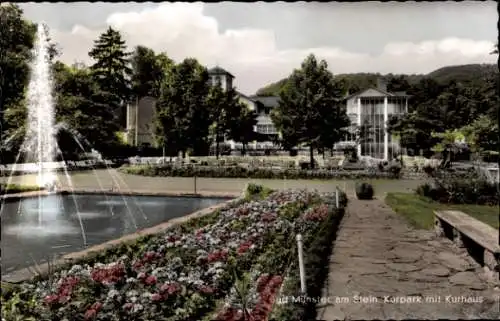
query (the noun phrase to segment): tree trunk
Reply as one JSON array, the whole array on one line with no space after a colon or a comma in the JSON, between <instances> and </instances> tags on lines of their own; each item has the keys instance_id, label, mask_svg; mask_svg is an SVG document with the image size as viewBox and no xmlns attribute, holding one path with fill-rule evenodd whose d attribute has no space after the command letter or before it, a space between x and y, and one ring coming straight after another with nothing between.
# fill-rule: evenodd
<instances>
[{"instance_id":1,"label":"tree trunk","mask_svg":"<svg viewBox=\"0 0 500 321\"><path fill-rule=\"evenodd\" d=\"M242 143L242 153L241 151L242 156L245 156L246 154L246 143Z\"/></svg>"},{"instance_id":2,"label":"tree trunk","mask_svg":"<svg viewBox=\"0 0 500 321\"><path fill-rule=\"evenodd\" d=\"M219 159L219 148L220 144L219 146L220 142L219 135L217 132L216 137L216 147L215 145L216 149L215 151L216 155L216 159Z\"/></svg>"},{"instance_id":3,"label":"tree trunk","mask_svg":"<svg viewBox=\"0 0 500 321\"><path fill-rule=\"evenodd\" d=\"M310 146L310 168L313 169L315 168L314 159L314 149L312 143Z\"/></svg>"}]
</instances>

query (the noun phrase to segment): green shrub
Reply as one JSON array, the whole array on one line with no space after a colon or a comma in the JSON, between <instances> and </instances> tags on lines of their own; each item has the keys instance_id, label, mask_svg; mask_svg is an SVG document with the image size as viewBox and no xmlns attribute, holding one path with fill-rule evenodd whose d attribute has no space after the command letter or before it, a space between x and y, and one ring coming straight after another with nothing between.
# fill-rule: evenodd
<instances>
[{"instance_id":1,"label":"green shrub","mask_svg":"<svg viewBox=\"0 0 500 321\"><path fill-rule=\"evenodd\" d=\"M258 198L263 199L270 195L271 194L273 190L265 186L252 183L248 184L245 190L245 199L253 199Z\"/></svg>"},{"instance_id":2,"label":"green shrub","mask_svg":"<svg viewBox=\"0 0 500 321\"><path fill-rule=\"evenodd\" d=\"M357 183L356 186L356 195L358 199L363 200L370 200L372 199L374 194L374 190L371 184L365 183Z\"/></svg>"},{"instance_id":3,"label":"green shrub","mask_svg":"<svg viewBox=\"0 0 500 321\"><path fill-rule=\"evenodd\" d=\"M435 201L451 204L467 204L490 205L499 205L499 192L496 184L490 183L483 179L469 179L465 180L453 178L449 178L447 179L436 179L432 187L421 187L418 191L420 195L430 198Z\"/></svg>"}]
</instances>

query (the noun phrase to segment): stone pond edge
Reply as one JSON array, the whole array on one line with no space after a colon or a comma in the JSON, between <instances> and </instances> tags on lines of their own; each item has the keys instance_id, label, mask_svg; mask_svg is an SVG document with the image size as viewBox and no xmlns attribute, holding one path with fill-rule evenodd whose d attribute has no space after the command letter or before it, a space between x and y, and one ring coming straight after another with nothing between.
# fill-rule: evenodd
<instances>
[{"instance_id":1,"label":"stone pond edge","mask_svg":"<svg viewBox=\"0 0 500 321\"><path fill-rule=\"evenodd\" d=\"M57 269L67 264L88 256L94 253L109 249L124 243L132 242L141 237L148 235L154 235L159 234L172 227L186 222L192 219L201 217L212 213L217 210L236 203L243 199L240 193L214 195L213 193L192 194L182 193L151 193L146 195L139 192L126 193L116 192L117 195L132 195L155 196L203 197L233 197L233 199L205 208L184 216L172 219L149 228L142 229L133 233L93 246L81 251L73 252L66 254L51 264L50 270ZM49 271L49 267L46 262L41 264L32 266L11 272L2 276L2 281L12 283L20 283L31 280L34 276L33 271L40 275L45 276ZM17 196L13 199L26 198L47 195L47 192L32 194L25 195L27 193L11 194ZM101 190L92 192L82 192L82 194L102 194ZM82 191L74 191L75 195Z\"/></svg>"}]
</instances>

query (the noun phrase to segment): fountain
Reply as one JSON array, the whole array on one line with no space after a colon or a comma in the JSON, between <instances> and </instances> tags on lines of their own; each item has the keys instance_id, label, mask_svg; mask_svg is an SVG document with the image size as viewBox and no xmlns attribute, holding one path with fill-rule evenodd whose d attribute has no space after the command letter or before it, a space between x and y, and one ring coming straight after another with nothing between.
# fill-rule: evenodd
<instances>
[{"instance_id":1,"label":"fountain","mask_svg":"<svg viewBox=\"0 0 500 321\"><path fill-rule=\"evenodd\" d=\"M34 58L31 67L31 75L28 87L27 96L27 103L28 117L26 125L26 134L23 146L25 153L26 160L37 164L37 182L38 186L52 189L56 183L56 177L53 164L55 163L57 146L55 123L55 114L54 103L52 95L52 83L49 59L48 47L49 43L45 29L43 25L39 24L37 30L36 40L34 48Z\"/></svg>"},{"instance_id":2,"label":"fountain","mask_svg":"<svg viewBox=\"0 0 500 321\"><path fill-rule=\"evenodd\" d=\"M126 196L122 194L108 195L95 168L91 168L102 192L100 195L79 195L74 189L72 180L65 162L56 162L58 156L63 155L57 143L57 134L59 130L64 130L73 137L83 153L87 153L81 142L92 146L79 133L63 123L56 124L51 71L48 53L48 39L44 26L40 24L37 31L27 95L27 116L25 136L6 184L11 184L17 165L21 165L23 172L30 171L36 174L36 184L46 190L48 195L40 195L6 203L6 198L1 198L0 212L2 221L1 230L2 275L14 269L32 265L44 259L48 255L60 255L62 247L67 251L76 251L91 245L98 244L136 231L141 228L149 227L165 221L223 201L221 198L198 199L181 199L165 197ZM120 191L122 185L129 189L123 179L109 168L104 162L113 185ZM66 185L70 191L69 196L59 192L59 181L57 171L60 167L63 171ZM93 150L91 155L102 161L97 151ZM143 208L147 208L149 216L144 212ZM29 254L32 260L26 259ZM135 203L130 205L130 199Z\"/></svg>"}]
</instances>

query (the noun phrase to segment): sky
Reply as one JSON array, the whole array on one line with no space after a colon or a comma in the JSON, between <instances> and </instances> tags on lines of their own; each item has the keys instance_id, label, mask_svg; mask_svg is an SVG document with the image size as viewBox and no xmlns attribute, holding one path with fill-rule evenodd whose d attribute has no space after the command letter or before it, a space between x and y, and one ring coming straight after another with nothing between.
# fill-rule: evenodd
<instances>
[{"instance_id":1,"label":"sky","mask_svg":"<svg viewBox=\"0 0 500 321\"><path fill-rule=\"evenodd\" d=\"M136 45L144 45L158 52L165 52L177 62L191 56L207 67L218 65L235 75L234 82L240 92L252 95L259 88L288 76L312 52L319 59L326 59L333 74L361 72L398 73L427 73L444 66L474 63L496 63L497 56L489 55L498 37L497 28L498 13L495 1L476 1L454 2L449 1L424 3L410 2L308 3L304 2L244 3L231 2L209 3L101 3L76 2L66 3L21 3L26 18L38 22L45 22L50 27L51 35L62 51L61 60L70 64L76 62L93 63L87 55L95 39L110 25L121 32L131 51Z\"/></svg>"}]
</instances>

